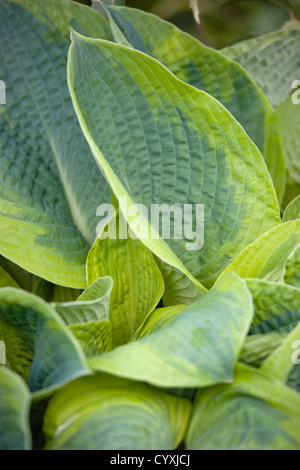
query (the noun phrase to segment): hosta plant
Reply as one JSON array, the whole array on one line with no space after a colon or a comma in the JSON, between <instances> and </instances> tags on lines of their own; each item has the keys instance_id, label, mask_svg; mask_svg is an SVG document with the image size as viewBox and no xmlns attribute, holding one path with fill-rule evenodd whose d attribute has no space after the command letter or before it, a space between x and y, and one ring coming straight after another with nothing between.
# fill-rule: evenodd
<instances>
[{"instance_id":1,"label":"hosta plant","mask_svg":"<svg viewBox=\"0 0 300 470\"><path fill-rule=\"evenodd\" d=\"M110 450L233 449L294 450L300 448L300 44L299 24L216 51L156 16L123 6L102 4L102 14L92 8L66 0L0 0L0 75L2 91L0 118L0 449ZM149 216L159 208L158 224ZM198 19L197 2L192 2Z\"/></svg>"}]
</instances>

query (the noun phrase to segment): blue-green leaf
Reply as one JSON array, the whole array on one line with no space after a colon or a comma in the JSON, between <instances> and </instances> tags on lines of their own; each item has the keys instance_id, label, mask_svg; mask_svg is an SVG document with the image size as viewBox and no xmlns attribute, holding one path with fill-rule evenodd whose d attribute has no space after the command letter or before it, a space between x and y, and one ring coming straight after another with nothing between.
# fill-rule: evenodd
<instances>
[{"instance_id":1,"label":"blue-green leaf","mask_svg":"<svg viewBox=\"0 0 300 470\"><path fill-rule=\"evenodd\" d=\"M174 307L174 315L164 328L156 328L148 334L135 341L89 360L89 364L92 368L117 375L147 382L158 386L169 387L203 387L216 383L233 381L233 369L240 353L252 320L253 310L252 299L245 282L234 274L230 273L222 277L210 292L197 301L178 313L178 307Z\"/></svg>"},{"instance_id":2,"label":"blue-green leaf","mask_svg":"<svg viewBox=\"0 0 300 470\"><path fill-rule=\"evenodd\" d=\"M29 391L24 382L20 378L7 368L0 366L0 450L29 450L31 447L31 439L29 421L29 413L31 400Z\"/></svg>"},{"instance_id":3,"label":"blue-green leaf","mask_svg":"<svg viewBox=\"0 0 300 470\"><path fill-rule=\"evenodd\" d=\"M169 395L157 389L152 388L144 384L101 374L96 376L80 379L70 384L61 390L51 399L46 411L43 428L47 441L46 450L161 450L168 450L175 449L184 438L191 410L191 405L189 401Z\"/></svg>"},{"instance_id":4,"label":"blue-green leaf","mask_svg":"<svg viewBox=\"0 0 300 470\"><path fill-rule=\"evenodd\" d=\"M132 229L134 218L130 211L142 202L149 212L151 204L178 204L183 208L184 204L191 204L193 211L193 221L196 226L195 204L205 204L205 238L214 242L205 244L200 250L200 243L203 238L203 228L197 224L197 244L191 247L187 236L177 239L172 236L170 240L155 239L149 236L149 220L144 219L139 237L146 246L163 261L188 275L192 274L198 281L209 287L237 253L264 232L280 222L278 205L273 186L260 153L240 126L226 109L208 94L182 82L155 60L138 51L102 40L88 39L73 32L73 43L70 50L68 65L68 79L73 102L84 133L99 165L119 201L121 211Z\"/></svg>"},{"instance_id":5,"label":"blue-green leaf","mask_svg":"<svg viewBox=\"0 0 300 470\"><path fill-rule=\"evenodd\" d=\"M48 394L63 384L79 376L86 375L89 371L79 345L54 309L40 298L21 290L7 287L0 289L0 340L5 341L7 358L11 369L18 373L29 385L31 391L35 392L35 396Z\"/></svg>"}]
</instances>

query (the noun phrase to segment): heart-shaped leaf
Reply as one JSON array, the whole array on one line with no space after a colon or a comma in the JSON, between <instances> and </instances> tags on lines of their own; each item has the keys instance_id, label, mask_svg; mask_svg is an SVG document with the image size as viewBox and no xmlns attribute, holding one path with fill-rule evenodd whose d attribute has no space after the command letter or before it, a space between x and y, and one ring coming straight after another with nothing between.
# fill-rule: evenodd
<instances>
[{"instance_id":1,"label":"heart-shaped leaf","mask_svg":"<svg viewBox=\"0 0 300 470\"><path fill-rule=\"evenodd\" d=\"M182 210L189 203L197 233L175 238L171 235L170 240L158 239L150 235L149 221L145 217L138 237L151 251L165 262L190 276L189 272L206 286L211 286L221 272L238 252L261 234L279 222L278 205L273 186L260 153L229 112L212 97L182 82L155 60L138 51L105 41L85 38L73 32L73 43L70 50L68 65L68 79L73 102L84 133L97 161L119 201L120 209L133 232L138 233L134 226L136 203L144 205L149 215L152 204L165 204L170 208L174 204ZM214 242L203 244L203 228L196 204L205 205L205 238ZM175 225L171 222L171 234Z\"/></svg>"},{"instance_id":2,"label":"heart-shaped leaf","mask_svg":"<svg viewBox=\"0 0 300 470\"><path fill-rule=\"evenodd\" d=\"M8 369L0 365L0 450L29 450L31 447L31 439L29 421L29 413L31 400L29 391L22 379Z\"/></svg>"}]
</instances>

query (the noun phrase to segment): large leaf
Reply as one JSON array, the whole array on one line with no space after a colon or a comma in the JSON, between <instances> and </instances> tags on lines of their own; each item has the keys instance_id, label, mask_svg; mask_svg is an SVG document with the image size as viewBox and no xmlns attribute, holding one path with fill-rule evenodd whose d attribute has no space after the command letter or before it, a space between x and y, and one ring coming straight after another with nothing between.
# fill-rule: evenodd
<instances>
[{"instance_id":1,"label":"large leaf","mask_svg":"<svg viewBox=\"0 0 300 470\"><path fill-rule=\"evenodd\" d=\"M285 185L284 174L285 170L278 133L278 123L271 106L259 88L242 67L219 52L205 46L194 38L178 29L173 25L155 16L142 11L123 7L112 7L107 8L115 40L126 45L131 44L134 48L146 53L161 62L179 78L196 87L207 92L223 104L236 118L242 125L250 137L257 145L263 154L274 182L280 201L283 196Z\"/></svg>"},{"instance_id":2,"label":"large leaf","mask_svg":"<svg viewBox=\"0 0 300 470\"><path fill-rule=\"evenodd\" d=\"M114 285L111 294L110 311L109 318L112 323L114 345L119 345L128 342L160 300L164 291L164 284L162 276L149 249L142 244L140 240L131 238L123 239L119 238L119 223L114 217L107 228L109 231L111 222L116 224L116 239L108 237L105 239L97 238L89 254L87 261L87 279L89 284L101 276L111 276Z\"/></svg>"},{"instance_id":3,"label":"large leaf","mask_svg":"<svg viewBox=\"0 0 300 470\"><path fill-rule=\"evenodd\" d=\"M251 334L262 334L274 332L281 333L286 333L291 331L297 324L300 320L300 290L288 285L262 280L256 280L247 280L247 284L253 296L254 306L255 311L253 321L253 325L250 331Z\"/></svg>"},{"instance_id":4,"label":"large leaf","mask_svg":"<svg viewBox=\"0 0 300 470\"><path fill-rule=\"evenodd\" d=\"M300 30L286 30L265 35L241 42L222 50L223 54L232 59L240 63L250 74L262 89L274 107L290 95L292 83L298 78L300 67L300 58L299 54L300 44Z\"/></svg>"},{"instance_id":5,"label":"large leaf","mask_svg":"<svg viewBox=\"0 0 300 470\"><path fill-rule=\"evenodd\" d=\"M259 370L245 366L239 365L236 370L235 382L231 385L222 385L198 391L186 441L188 450L218 450L299 450L300 446L300 396L271 376Z\"/></svg>"},{"instance_id":6,"label":"large leaf","mask_svg":"<svg viewBox=\"0 0 300 470\"><path fill-rule=\"evenodd\" d=\"M18 289L8 287L0 289L0 339L5 342L8 361L11 369L18 373L28 383L31 390L36 396L48 393L63 384L77 377L88 373L88 369L82 352L78 344L55 310L45 302L34 295Z\"/></svg>"},{"instance_id":7,"label":"large leaf","mask_svg":"<svg viewBox=\"0 0 300 470\"><path fill-rule=\"evenodd\" d=\"M149 236L149 227L145 217L141 216L139 237L150 250L168 264L189 275L188 271L207 286L211 286L219 274L241 249L279 221L278 205L274 190L261 155L240 126L222 105L204 92L182 82L155 60L138 51L105 41L85 38L73 32L73 43L70 51L68 65L68 79L74 105L84 133L97 161L119 201L121 210L133 231L137 234L134 224L136 217L136 203L144 203L149 215L151 204L179 205L183 211L185 204L192 204L194 228L196 224L195 204L205 204L205 238L214 242L207 243L200 249L204 230L198 226L198 246L191 246L191 235L176 239L164 240Z\"/></svg>"},{"instance_id":8,"label":"large leaf","mask_svg":"<svg viewBox=\"0 0 300 470\"><path fill-rule=\"evenodd\" d=\"M245 282L232 273L221 278L212 291L179 313L176 306L173 318L165 328L159 328L138 340L91 359L88 363L92 368L117 375L152 383L159 386L170 387L202 387L221 382L230 382L233 378L233 369L241 350L252 320L253 310L252 299Z\"/></svg>"},{"instance_id":9,"label":"large leaf","mask_svg":"<svg viewBox=\"0 0 300 470\"><path fill-rule=\"evenodd\" d=\"M28 450L31 446L31 440L29 422L29 412L31 400L29 390L21 379L7 368L0 366L0 450Z\"/></svg>"},{"instance_id":10,"label":"large leaf","mask_svg":"<svg viewBox=\"0 0 300 470\"><path fill-rule=\"evenodd\" d=\"M45 449L68 450L170 450L176 448L183 439L185 434L190 414L191 405L187 400L172 396L143 384L104 375L98 375L77 380L58 392L51 400L46 411L43 429L48 442Z\"/></svg>"},{"instance_id":11,"label":"large leaf","mask_svg":"<svg viewBox=\"0 0 300 470\"><path fill-rule=\"evenodd\" d=\"M255 367L260 367L261 365L266 359L282 342L285 339L286 335L285 333L269 333L267 334L253 334L247 337L243 347L243 349L239 358L239 361Z\"/></svg>"},{"instance_id":12,"label":"large leaf","mask_svg":"<svg viewBox=\"0 0 300 470\"><path fill-rule=\"evenodd\" d=\"M226 271L233 271L243 278L262 278L268 275L270 280L270 273L273 273L273 277L277 278L277 270L280 276L285 264L287 258L300 241L300 219L297 220L284 223L272 229L260 237L242 251L226 269Z\"/></svg>"},{"instance_id":13,"label":"large leaf","mask_svg":"<svg viewBox=\"0 0 300 470\"><path fill-rule=\"evenodd\" d=\"M108 23L96 12L90 8L64 0L19 0L15 1L3 0L0 7L0 28L1 42L0 77L6 84L7 106L0 106L0 143L1 177L0 186L1 212L0 253L31 272L60 285L82 288L86 287L85 262L89 247L96 237L96 208L102 201L106 202L110 199L107 185L96 165L79 127L68 91L66 77L66 62L69 43L70 26L90 36L106 38L110 35Z\"/></svg>"},{"instance_id":14,"label":"large leaf","mask_svg":"<svg viewBox=\"0 0 300 470\"><path fill-rule=\"evenodd\" d=\"M287 183L286 192L284 200L284 206L288 204L293 199L300 195L300 131L299 133L300 126L300 103L296 104L292 101L292 97L290 96L280 104L277 110L278 120L283 152L286 163L287 173ZM299 69L298 76L300 72L300 65Z\"/></svg>"}]
</instances>

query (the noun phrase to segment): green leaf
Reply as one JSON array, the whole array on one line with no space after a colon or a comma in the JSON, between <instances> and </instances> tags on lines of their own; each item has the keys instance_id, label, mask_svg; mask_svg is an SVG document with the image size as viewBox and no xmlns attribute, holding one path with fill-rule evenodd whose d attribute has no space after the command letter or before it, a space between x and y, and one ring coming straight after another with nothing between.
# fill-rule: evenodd
<instances>
[{"instance_id":1,"label":"green leaf","mask_svg":"<svg viewBox=\"0 0 300 470\"><path fill-rule=\"evenodd\" d=\"M75 302L59 303L52 303L53 306L63 319L67 325L71 325L79 323L87 323L95 321L107 320L109 319L110 299L111 293L113 286L113 281L111 277L104 277L96 280L81 294Z\"/></svg>"},{"instance_id":2,"label":"green leaf","mask_svg":"<svg viewBox=\"0 0 300 470\"><path fill-rule=\"evenodd\" d=\"M75 302L59 303L52 303L53 306L63 319L79 342L86 356L91 356L99 354L104 351L112 350L112 326L109 320L110 298L113 285L113 280L109 277L104 277L96 280L81 294Z\"/></svg>"},{"instance_id":3,"label":"green leaf","mask_svg":"<svg viewBox=\"0 0 300 470\"><path fill-rule=\"evenodd\" d=\"M163 277L165 288L162 300L165 307L184 304L189 305L206 294L206 290L202 287L200 287L195 284L192 279L179 270L161 261L159 258L155 257L156 263L160 270Z\"/></svg>"},{"instance_id":4,"label":"green leaf","mask_svg":"<svg viewBox=\"0 0 300 470\"><path fill-rule=\"evenodd\" d=\"M54 309L40 298L21 290L7 287L0 289L0 340L3 340L6 346L7 358L11 369L19 374L28 384L35 396L46 395L63 384L77 377L88 373L88 369L82 352L78 344Z\"/></svg>"},{"instance_id":5,"label":"green leaf","mask_svg":"<svg viewBox=\"0 0 300 470\"><path fill-rule=\"evenodd\" d=\"M300 241L300 219L284 223L275 227L260 237L242 251L226 269L225 271L233 271L243 278L262 278L275 270L279 270L279 275L283 267L288 256Z\"/></svg>"},{"instance_id":6,"label":"green leaf","mask_svg":"<svg viewBox=\"0 0 300 470\"><path fill-rule=\"evenodd\" d=\"M285 264L285 269L284 280L286 283L296 287L299 288L299 293L300 291L300 244L298 244L289 256Z\"/></svg>"},{"instance_id":7,"label":"green leaf","mask_svg":"<svg viewBox=\"0 0 300 470\"><path fill-rule=\"evenodd\" d=\"M246 281L253 297L255 311L252 326L250 333L255 335L260 334L264 334L273 332L282 333L289 333L297 324L300 320L300 290L288 285L262 280L251 279Z\"/></svg>"},{"instance_id":8,"label":"green leaf","mask_svg":"<svg viewBox=\"0 0 300 470\"><path fill-rule=\"evenodd\" d=\"M288 383L290 379L294 388L300 393L300 361L299 357L300 345L300 321L297 325L289 334L280 345L264 362L261 367L262 370L270 374L285 383Z\"/></svg>"},{"instance_id":9,"label":"green leaf","mask_svg":"<svg viewBox=\"0 0 300 470\"><path fill-rule=\"evenodd\" d=\"M29 421L29 415L31 399L29 391L24 382L15 374L7 368L0 366L0 450L29 450L31 447L31 441Z\"/></svg>"},{"instance_id":10,"label":"green leaf","mask_svg":"<svg viewBox=\"0 0 300 470\"><path fill-rule=\"evenodd\" d=\"M244 128L249 136L257 145L265 158L280 200L283 196L285 187L285 170L278 131L278 122L273 110L267 99L260 89L241 66L226 57L220 52L205 46L189 35L183 32L173 25L153 15L131 8L113 6L107 8L113 34L116 42L126 45L131 45L135 48L153 57L163 64L179 78L201 90L205 91L222 103L233 115Z\"/></svg>"},{"instance_id":11,"label":"green leaf","mask_svg":"<svg viewBox=\"0 0 300 470\"><path fill-rule=\"evenodd\" d=\"M19 288L18 284L17 284L11 276L0 266L0 288L3 287L12 287Z\"/></svg>"},{"instance_id":12,"label":"green leaf","mask_svg":"<svg viewBox=\"0 0 300 470\"><path fill-rule=\"evenodd\" d=\"M286 221L294 220L298 218L300 218L300 196L298 196L290 202L288 206L287 206L283 215L283 222L288 222Z\"/></svg>"},{"instance_id":13,"label":"green leaf","mask_svg":"<svg viewBox=\"0 0 300 470\"><path fill-rule=\"evenodd\" d=\"M277 201L273 187L261 155L240 126L222 105L204 92L182 82L155 60L138 51L105 41L85 38L74 33L68 61L68 79L73 102L84 133L97 161L119 201L120 209L133 232L138 232L134 226L136 203L143 203L149 212L151 204L179 205L183 209L183 204L192 204L194 223L196 223L195 205L200 203L205 205L205 237L214 243L205 243L202 249L195 245L191 247L188 238L166 240L149 237L149 224L145 217L139 237L148 248L163 261L190 277L190 273L207 287L211 286L222 271L242 248L280 221ZM199 227L197 242L201 244L203 232Z\"/></svg>"},{"instance_id":14,"label":"green leaf","mask_svg":"<svg viewBox=\"0 0 300 470\"><path fill-rule=\"evenodd\" d=\"M297 98L298 104L294 103L291 96L290 96L278 106L277 111L278 120L283 152L286 163L287 175L287 183L286 192L283 203L285 207L289 202L300 194L300 135L299 131L300 125L300 100ZM300 72L300 66L299 68L298 76ZM297 90L298 95L300 94Z\"/></svg>"},{"instance_id":15,"label":"green leaf","mask_svg":"<svg viewBox=\"0 0 300 470\"><path fill-rule=\"evenodd\" d=\"M130 238L124 239L119 238L119 221L114 218L110 222L107 228L108 232L112 224L116 224L116 239L108 237L105 239L97 238L89 254L87 261L87 279L89 284L99 277L110 276L113 280L113 286L111 294L110 311L109 319L112 323L113 331L113 341L115 346L128 342L152 310L156 307L164 292L164 283L160 272L155 262L152 254L139 240Z\"/></svg>"},{"instance_id":16,"label":"green leaf","mask_svg":"<svg viewBox=\"0 0 300 470\"><path fill-rule=\"evenodd\" d=\"M86 288L85 264L88 251L96 236L96 208L102 201L109 202L109 193L107 185L96 165L77 121L67 87L66 74L66 61L69 44L70 26L90 36L106 38L110 36L109 25L98 13L88 7L64 0L19 0L15 1L3 0L0 8L1 62L0 75L6 86L7 106L0 106L0 156L2 177L0 182L1 202L1 212L0 253L25 269L54 283L69 287Z\"/></svg>"},{"instance_id":17,"label":"green leaf","mask_svg":"<svg viewBox=\"0 0 300 470\"><path fill-rule=\"evenodd\" d=\"M20 288L28 291L32 293L36 285L36 284L40 278L23 269L19 266L13 263L9 260L1 256L0 257L0 265L6 272L15 282Z\"/></svg>"},{"instance_id":18,"label":"green leaf","mask_svg":"<svg viewBox=\"0 0 300 470\"><path fill-rule=\"evenodd\" d=\"M158 328L150 334L136 341L89 360L91 368L120 376L148 382L158 386L167 387L203 387L216 383L233 381L233 369L241 350L252 320L253 310L252 299L244 281L232 273L221 278L213 289L199 300L178 313L178 307L174 308L174 316L171 322L162 329Z\"/></svg>"},{"instance_id":19,"label":"green leaf","mask_svg":"<svg viewBox=\"0 0 300 470\"><path fill-rule=\"evenodd\" d=\"M257 37L249 40L243 41L222 50L227 57L240 63L250 74L264 92L273 106L277 107L280 102L285 100L290 95L292 84L298 77L300 68L300 59L299 55L300 41L300 29L281 31Z\"/></svg>"},{"instance_id":20,"label":"green leaf","mask_svg":"<svg viewBox=\"0 0 300 470\"><path fill-rule=\"evenodd\" d=\"M300 392L300 370L299 366L295 365L290 372L289 376L288 376L286 384L290 387L297 391L299 394ZM298 362L299 360L300 349L298 349L295 356L296 357ZM300 342L299 341L297 344L298 348L300 344Z\"/></svg>"},{"instance_id":21,"label":"green leaf","mask_svg":"<svg viewBox=\"0 0 300 470\"><path fill-rule=\"evenodd\" d=\"M82 291L82 290L78 289L66 288L56 285L55 285L54 289L53 298L53 302L62 303L71 302L77 300L80 295L81 295Z\"/></svg>"},{"instance_id":22,"label":"green leaf","mask_svg":"<svg viewBox=\"0 0 300 470\"><path fill-rule=\"evenodd\" d=\"M266 359L282 342L287 335L284 333L270 333L266 334L253 334L247 337L241 354L239 358L239 361L255 367L259 367Z\"/></svg>"},{"instance_id":23,"label":"green leaf","mask_svg":"<svg viewBox=\"0 0 300 470\"><path fill-rule=\"evenodd\" d=\"M51 449L61 450L65 449L72 450L78 449L87 450L166 450L175 449L184 438L191 410L190 401L172 396L143 384L104 375L98 375L77 380L58 392L50 401L46 411L43 429L48 442L46 447L47 451Z\"/></svg>"},{"instance_id":24,"label":"green leaf","mask_svg":"<svg viewBox=\"0 0 300 470\"><path fill-rule=\"evenodd\" d=\"M152 333L163 329L173 321L182 310L186 308L186 305L177 305L173 306L155 309L148 317L145 322L142 326L136 333L132 339L139 339Z\"/></svg>"},{"instance_id":25,"label":"green leaf","mask_svg":"<svg viewBox=\"0 0 300 470\"><path fill-rule=\"evenodd\" d=\"M200 0L190 0L190 5L193 11L194 18L197 23L200 24L200 5L199 7Z\"/></svg>"},{"instance_id":26,"label":"green leaf","mask_svg":"<svg viewBox=\"0 0 300 470\"><path fill-rule=\"evenodd\" d=\"M188 450L299 450L300 444L300 396L271 376L259 370L243 365L237 365L234 385L221 385L199 391L195 402L186 442Z\"/></svg>"}]
</instances>

